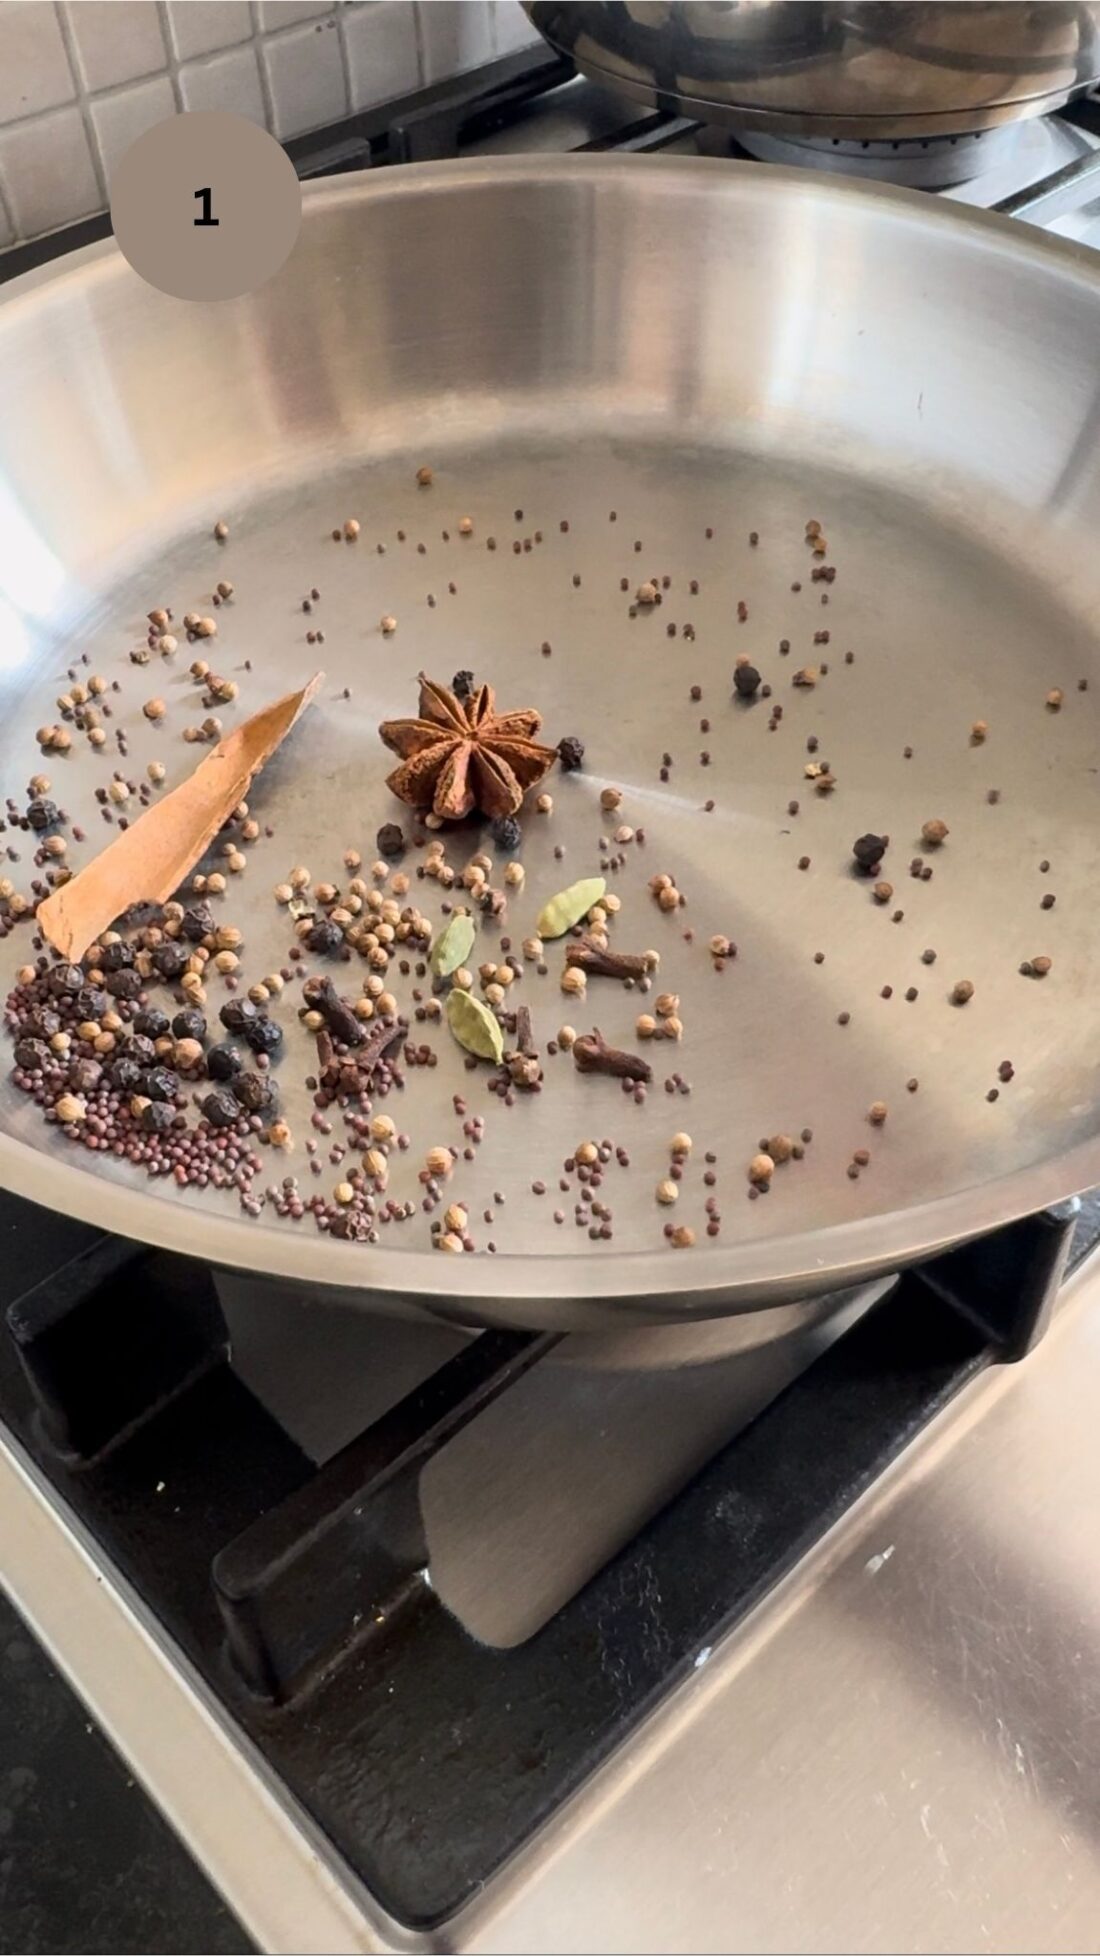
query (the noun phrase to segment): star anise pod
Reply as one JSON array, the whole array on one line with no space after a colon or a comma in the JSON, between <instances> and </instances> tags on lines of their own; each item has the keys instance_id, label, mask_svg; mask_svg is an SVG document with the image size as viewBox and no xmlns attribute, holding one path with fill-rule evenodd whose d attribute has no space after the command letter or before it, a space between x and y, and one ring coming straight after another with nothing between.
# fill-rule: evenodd
<instances>
[{"instance_id":1,"label":"star anise pod","mask_svg":"<svg viewBox=\"0 0 1100 1956\"><path fill-rule=\"evenodd\" d=\"M431 811L444 820L459 820L476 808L490 819L515 814L526 792L545 776L557 758L555 749L539 744L534 737L541 728L541 715L532 708L497 714L493 689L483 684L466 699L420 674L419 718L384 722L379 729L382 739L403 761L386 782L394 794L414 808Z\"/></svg>"}]
</instances>

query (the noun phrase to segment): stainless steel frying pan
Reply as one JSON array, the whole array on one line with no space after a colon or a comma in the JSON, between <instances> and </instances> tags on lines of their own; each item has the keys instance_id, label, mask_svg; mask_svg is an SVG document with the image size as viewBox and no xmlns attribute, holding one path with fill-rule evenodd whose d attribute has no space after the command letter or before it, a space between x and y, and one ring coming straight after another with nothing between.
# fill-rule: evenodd
<instances>
[{"instance_id":1,"label":"stainless steel frying pan","mask_svg":"<svg viewBox=\"0 0 1100 1956\"><path fill-rule=\"evenodd\" d=\"M21 1194L136 1237L466 1322L585 1325L716 1316L807 1295L901 1263L1100 1180L1098 822L1100 683L1100 273L1089 255L1008 222L893 190L696 160L559 158L407 169L307 193L301 238L283 274L239 304L182 305L146 288L107 245L16 284L0 307L0 750L4 791L18 797L39 760L34 738L76 652L116 678L134 768L160 757L178 779L196 758L179 733L195 706L185 666L135 669L126 658L150 606L202 607L219 575L237 586L217 644L247 713L318 663L304 628L323 623L327 692L257 787L256 809L273 828L223 906L246 929L250 978L285 958L290 932L270 892L295 862L339 883L346 845L372 855L375 828L392 815L377 721L410 709L416 672L476 668L511 706L537 703L552 737L576 731L589 744L586 770L553 782L554 815L527 821L526 886L507 923L518 944L548 893L596 867L602 785L625 789L619 817L648 838L625 846L617 942L661 951L660 983L682 996L683 1043L651 1048L657 1081L645 1108L556 1057L541 1095L501 1109L435 1034L441 1065L413 1075L402 1103L410 1194L424 1148L456 1137L455 1090L487 1110L486 1143L451 1185L477 1219L497 1189L496 1255L433 1255L424 1218L367 1249L140 1181L58 1141L8 1083L0 1091L0 1175ZM584 1005L560 997L557 958L522 982L543 1045L565 1019L631 1043L638 996L593 979ZM588 1135L625 1146L632 1165L607 1171L614 1239L593 1246L558 1187L562 1160ZM47 771L94 846L106 835L93 798L106 766L77 745ZM696 1142L675 1217L696 1227L695 1249L671 1252L653 1192L680 1127ZM272 1165L314 1187L305 1162L307 1061L288 1002L283 1089L299 1152ZM805 1160L777 1170L769 1197L749 1202L744 1170L763 1134L813 1129ZM865 830L890 833L888 905L850 872L850 843ZM772 703L732 704L730 672L744 650L773 688ZM811 516L826 526L836 584L812 584L803 530ZM950 824L930 881L908 874L927 817ZM634 618L619 585L669 575L663 606ZM714 1152L722 1234L705 1237L703 1152ZM668 918L646 889L654 871L673 873L688 907ZM829 797L804 777L811 739L838 779ZM739 955L719 977L704 948L717 930L737 940ZM149 729L140 706L155 691L170 701L165 729ZM830 672L811 690L792 686L794 670L827 659ZM329 532L351 513L363 524L357 544L334 546ZM1042 982L1017 969L1037 953L1054 959ZM8 970L26 953L18 932L3 947ZM948 999L961 977L976 988L964 1009ZM864 1144L872 1162L855 1181L846 1166ZM310 620L299 603L312 584L323 594Z\"/></svg>"}]
</instances>

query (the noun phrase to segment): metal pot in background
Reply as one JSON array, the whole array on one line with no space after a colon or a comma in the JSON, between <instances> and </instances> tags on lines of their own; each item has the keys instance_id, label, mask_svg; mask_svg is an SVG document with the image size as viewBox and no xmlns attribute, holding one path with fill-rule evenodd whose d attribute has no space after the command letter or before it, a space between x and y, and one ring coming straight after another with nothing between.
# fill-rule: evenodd
<instances>
[{"instance_id":1,"label":"metal pot in background","mask_svg":"<svg viewBox=\"0 0 1100 1956\"><path fill-rule=\"evenodd\" d=\"M848 4L794 0L522 0L530 19L552 46L571 57L585 74L644 103L677 110L708 122L804 137L881 140L972 133L1020 118L1048 113L1100 78L1100 5L1058 0L973 0L907 5L904 0L848 0Z\"/></svg>"}]
</instances>

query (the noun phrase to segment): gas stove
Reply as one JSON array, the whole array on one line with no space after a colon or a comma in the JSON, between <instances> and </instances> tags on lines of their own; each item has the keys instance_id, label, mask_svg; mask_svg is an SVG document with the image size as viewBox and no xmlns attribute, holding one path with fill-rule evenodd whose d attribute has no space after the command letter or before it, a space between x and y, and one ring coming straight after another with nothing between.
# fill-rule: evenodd
<instances>
[{"instance_id":1,"label":"gas stove","mask_svg":"<svg viewBox=\"0 0 1100 1956\"><path fill-rule=\"evenodd\" d=\"M1086 1533L1100 1487L1097 1405L1100 1202L1034 1217L887 1283L707 1326L582 1339L421 1327L112 1241L0 1196L6 1336L0 1333L0 1513L4 1580L17 1604L254 1939L264 1948L542 1950L1076 1948L1092 1940L1100 1909L1100 1866L1090 1808L1097 1777L1099 1591ZM303 177L456 154L584 148L742 155L730 137L662 112L642 116L544 53L525 54L288 145ZM977 204L1013 208L1085 244L1100 245L1100 102L957 144L767 146L767 160L883 174ZM106 228L98 221L7 256L9 274Z\"/></svg>"}]
</instances>

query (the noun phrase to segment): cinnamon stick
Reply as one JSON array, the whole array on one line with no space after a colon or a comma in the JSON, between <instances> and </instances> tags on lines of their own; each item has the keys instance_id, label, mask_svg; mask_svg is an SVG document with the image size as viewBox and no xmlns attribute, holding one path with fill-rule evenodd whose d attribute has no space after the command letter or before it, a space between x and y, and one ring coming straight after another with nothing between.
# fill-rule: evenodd
<instances>
[{"instance_id":1,"label":"cinnamon stick","mask_svg":"<svg viewBox=\"0 0 1100 1956\"><path fill-rule=\"evenodd\" d=\"M37 921L45 937L65 959L78 960L101 932L139 901L167 902L247 791L250 784L315 697L325 675L317 672L306 686L266 706L224 738L181 785L150 807L69 882L51 893L38 908Z\"/></svg>"}]
</instances>

